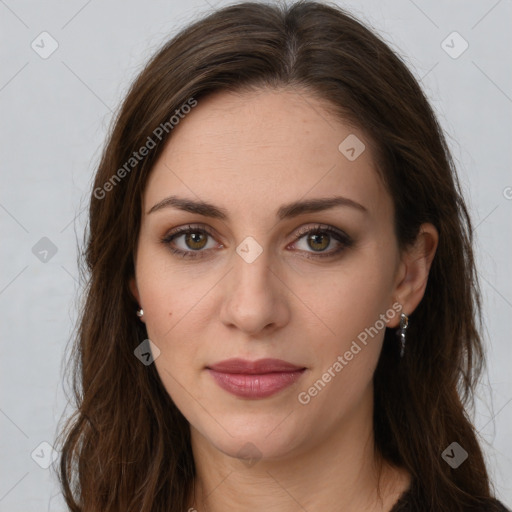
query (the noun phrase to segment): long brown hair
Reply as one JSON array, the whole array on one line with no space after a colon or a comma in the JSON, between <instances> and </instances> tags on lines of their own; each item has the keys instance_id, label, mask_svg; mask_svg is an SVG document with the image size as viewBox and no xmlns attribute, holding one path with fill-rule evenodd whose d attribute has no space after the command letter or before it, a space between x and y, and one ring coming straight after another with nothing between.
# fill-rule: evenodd
<instances>
[{"instance_id":1,"label":"long brown hair","mask_svg":"<svg viewBox=\"0 0 512 512\"><path fill-rule=\"evenodd\" d=\"M405 356L399 359L394 329L387 329L374 381L375 395L374 422L376 449L390 463L407 469L414 478L414 510L462 511L486 502L490 496L489 480L475 430L466 413L484 362L481 338L481 303L473 255L471 224L445 138L426 97L403 61L376 35L338 6L302 1L287 7L248 2L225 7L187 27L158 51L133 84L117 116L98 167L91 196L84 262L87 281L71 361L75 413L68 419L58 437L62 444L59 476L65 499L71 511L184 512L195 472L187 422L165 390L154 365L144 366L134 355L134 349L148 336L145 327L134 314L138 306L129 289L141 218L141 201L147 178L174 126L170 118L214 91L267 87L289 87L324 100L342 119L362 128L377 148L378 167L395 205L395 232L401 249L414 240L422 223L431 222L439 231L439 243L423 299L410 318ZM468 459L455 470L442 459L442 451L455 441L469 453ZM142 159L133 155L144 146L150 148Z\"/></svg>"}]
</instances>

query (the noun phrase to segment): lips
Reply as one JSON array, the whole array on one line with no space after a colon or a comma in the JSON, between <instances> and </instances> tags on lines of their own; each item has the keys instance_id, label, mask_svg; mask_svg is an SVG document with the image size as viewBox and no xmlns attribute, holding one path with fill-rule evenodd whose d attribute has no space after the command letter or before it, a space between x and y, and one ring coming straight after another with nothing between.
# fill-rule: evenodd
<instances>
[{"instance_id":1,"label":"lips","mask_svg":"<svg viewBox=\"0 0 512 512\"><path fill-rule=\"evenodd\" d=\"M279 359L262 359L255 361L250 361L236 358L227 360L211 365L206 368L218 385L223 389L238 397L253 399L269 397L296 382L307 369Z\"/></svg>"},{"instance_id":2,"label":"lips","mask_svg":"<svg viewBox=\"0 0 512 512\"><path fill-rule=\"evenodd\" d=\"M281 372L290 372L304 369L304 367L297 366L282 360L269 358L251 361L235 358L227 360L208 366L207 368L223 373L238 374L247 374L251 375Z\"/></svg>"}]
</instances>

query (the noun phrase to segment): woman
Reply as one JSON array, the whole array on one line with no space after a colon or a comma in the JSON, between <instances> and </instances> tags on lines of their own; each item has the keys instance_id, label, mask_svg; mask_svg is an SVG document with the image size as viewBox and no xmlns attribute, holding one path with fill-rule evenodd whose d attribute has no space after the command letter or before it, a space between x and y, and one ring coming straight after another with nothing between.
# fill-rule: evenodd
<instances>
[{"instance_id":1,"label":"woman","mask_svg":"<svg viewBox=\"0 0 512 512\"><path fill-rule=\"evenodd\" d=\"M86 259L90 279L74 352L77 412L62 431L61 481L68 506L72 511L321 511L472 511L507 510L492 497L489 479L474 428L465 413L484 359L478 325L480 302L472 249L471 224L444 136L421 89L402 61L374 34L341 9L313 2L300 2L287 8L249 2L223 8L185 29L162 48L136 79L116 120L96 175L91 200Z\"/></svg>"}]
</instances>

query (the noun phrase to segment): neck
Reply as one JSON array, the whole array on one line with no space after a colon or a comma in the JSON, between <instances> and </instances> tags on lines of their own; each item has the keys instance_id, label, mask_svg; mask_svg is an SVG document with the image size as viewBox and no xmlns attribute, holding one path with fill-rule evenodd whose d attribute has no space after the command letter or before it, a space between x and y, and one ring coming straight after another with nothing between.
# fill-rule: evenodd
<instances>
[{"instance_id":1,"label":"neck","mask_svg":"<svg viewBox=\"0 0 512 512\"><path fill-rule=\"evenodd\" d=\"M191 428L192 449L196 466L195 495L190 496L190 509L202 512L224 512L228 510L263 510L267 512L295 512L300 509L315 512L334 510L348 512L385 512L391 510L401 494L410 486L410 475L403 470L392 467L375 454L371 402L370 407L364 407L315 446L305 451L292 453L278 459L261 459L251 466L236 458L227 455L217 449L195 429Z\"/></svg>"}]
</instances>

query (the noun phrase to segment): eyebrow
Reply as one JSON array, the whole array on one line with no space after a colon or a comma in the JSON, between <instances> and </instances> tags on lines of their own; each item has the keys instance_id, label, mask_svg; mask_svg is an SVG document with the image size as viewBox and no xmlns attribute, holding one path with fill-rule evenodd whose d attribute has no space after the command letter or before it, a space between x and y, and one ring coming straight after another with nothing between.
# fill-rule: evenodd
<instances>
[{"instance_id":1,"label":"eyebrow","mask_svg":"<svg viewBox=\"0 0 512 512\"><path fill-rule=\"evenodd\" d=\"M368 211L364 206L348 198L340 196L333 196L335 197L319 198L295 201L291 203L283 205L278 209L276 216L281 220L293 218L306 213L312 213L326 210L338 207L351 207L362 212ZM197 201L172 195L155 204L147 213L147 215L166 208L174 208L203 216L224 220L229 220L229 214L225 209L203 201Z\"/></svg>"}]
</instances>

